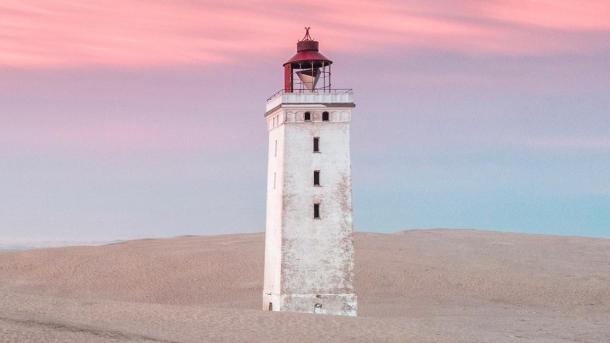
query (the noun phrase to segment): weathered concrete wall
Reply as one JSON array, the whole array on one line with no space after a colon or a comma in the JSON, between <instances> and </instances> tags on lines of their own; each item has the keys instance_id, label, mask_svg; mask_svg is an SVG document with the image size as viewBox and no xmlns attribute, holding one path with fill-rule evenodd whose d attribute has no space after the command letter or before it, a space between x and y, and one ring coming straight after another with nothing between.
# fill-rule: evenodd
<instances>
[{"instance_id":1,"label":"weathered concrete wall","mask_svg":"<svg viewBox=\"0 0 610 343\"><path fill-rule=\"evenodd\" d=\"M351 293L352 294L286 294L281 296L282 310L280 311L303 312L308 313L353 316L357 316L357 298L355 294Z\"/></svg>"},{"instance_id":2,"label":"weathered concrete wall","mask_svg":"<svg viewBox=\"0 0 610 343\"><path fill-rule=\"evenodd\" d=\"M264 279L263 302L263 310L270 310L269 303L272 303L272 310L279 310L280 303L281 271L281 249L283 201L284 149L284 137L285 127L280 123L281 113L278 113L267 118L267 122L269 131L268 160L266 227L265 246L265 264Z\"/></svg>"},{"instance_id":3,"label":"weathered concrete wall","mask_svg":"<svg viewBox=\"0 0 610 343\"><path fill-rule=\"evenodd\" d=\"M339 106L301 103L297 104L282 104L266 116L270 128L267 215L265 288L263 308L268 309L272 300L274 310L347 315L357 315L357 302L353 287L353 259L350 142L349 130L352 105L343 103ZM313 152L313 137L320 137L320 153ZM314 170L320 170L320 186L314 186L313 175ZM315 219L313 215L314 203L320 203L320 219ZM322 114L325 110L330 113L330 121L322 121ZM275 156L275 140L279 142L281 155ZM304 121L303 113L311 112L312 121ZM272 188L275 172L275 189Z\"/></svg>"}]
</instances>

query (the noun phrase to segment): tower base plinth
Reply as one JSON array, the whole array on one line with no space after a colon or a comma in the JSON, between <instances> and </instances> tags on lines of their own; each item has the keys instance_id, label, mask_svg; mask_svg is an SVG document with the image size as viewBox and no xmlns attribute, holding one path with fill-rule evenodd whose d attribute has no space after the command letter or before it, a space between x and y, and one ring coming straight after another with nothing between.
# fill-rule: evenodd
<instances>
[{"instance_id":1,"label":"tower base plinth","mask_svg":"<svg viewBox=\"0 0 610 343\"><path fill-rule=\"evenodd\" d=\"M273 298L277 301L271 306L266 306L265 310L280 311L320 314L348 316L357 316L357 296L354 294L292 294L290 295L282 295L278 297L268 297L269 299Z\"/></svg>"}]
</instances>

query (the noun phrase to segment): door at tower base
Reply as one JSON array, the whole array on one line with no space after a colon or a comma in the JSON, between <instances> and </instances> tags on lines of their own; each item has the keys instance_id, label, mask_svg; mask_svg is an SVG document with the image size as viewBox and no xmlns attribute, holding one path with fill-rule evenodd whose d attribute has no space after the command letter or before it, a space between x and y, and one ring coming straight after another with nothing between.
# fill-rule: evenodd
<instances>
[{"instance_id":1,"label":"door at tower base","mask_svg":"<svg viewBox=\"0 0 610 343\"><path fill-rule=\"evenodd\" d=\"M327 314L349 316L356 316L357 312L357 299L355 294L339 294L317 295L307 295L293 294L282 296L283 311L298 312L321 314Z\"/></svg>"}]
</instances>

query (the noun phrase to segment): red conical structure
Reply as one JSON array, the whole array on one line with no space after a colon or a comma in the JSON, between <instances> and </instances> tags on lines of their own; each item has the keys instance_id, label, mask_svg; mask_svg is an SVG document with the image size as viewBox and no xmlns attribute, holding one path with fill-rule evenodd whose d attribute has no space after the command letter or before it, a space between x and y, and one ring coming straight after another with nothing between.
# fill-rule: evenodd
<instances>
[{"instance_id":1,"label":"red conical structure","mask_svg":"<svg viewBox=\"0 0 610 343\"><path fill-rule=\"evenodd\" d=\"M305 91L319 91L330 90L331 86L331 71L330 67L333 62L319 52L319 42L312 39L309 33L310 27L305 27L306 33L302 40L297 42L297 53L284 64L284 92ZM317 84L320 77L322 80L322 86L317 88ZM299 76L296 85L294 75Z\"/></svg>"}]
</instances>

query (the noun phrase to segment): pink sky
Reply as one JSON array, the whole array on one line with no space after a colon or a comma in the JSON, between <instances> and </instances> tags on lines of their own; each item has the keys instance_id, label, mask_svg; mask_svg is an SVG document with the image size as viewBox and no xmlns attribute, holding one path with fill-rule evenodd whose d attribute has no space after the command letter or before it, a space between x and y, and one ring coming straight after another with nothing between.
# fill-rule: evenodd
<instances>
[{"instance_id":1,"label":"pink sky","mask_svg":"<svg viewBox=\"0 0 610 343\"><path fill-rule=\"evenodd\" d=\"M59 237L63 239L237 232L261 230L264 226L264 200L267 136L263 117L265 99L282 86L283 64L295 51L295 44L309 25L324 54L333 60L333 87L354 89L356 106L351 127L355 218L359 230L396 230L411 227L472 227L610 237L608 198L610 179L610 115L610 1L512 0L463 1L457 0L308 0L304 1L100 0L0 0L0 191L0 237Z\"/></svg>"},{"instance_id":2,"label":"pink sky","mask_svg":"<svg viewBox=\"0 0 610 343\"><path fill-rule=\"evenodd\" d=\"M296 40L304 24L312 26L314 38L324 39L325 48L343 52L388 53L397 48L441 50L469 54L539 55L561 53L592 53L608 47L608 39L601 39L594 34L610 30L610 1L587 1L585 7L582 1L569 0L559 1L362 1L344 0L276 1L266 0L234 2L220 1L195 1L127 0L108 2L85 0L4 0L0 5L0 67L33 68L53 68L101 65L130 67L225 63L272 56ZM575 34L593 34L585 38Z\"/></svg>"}]
</instances>

